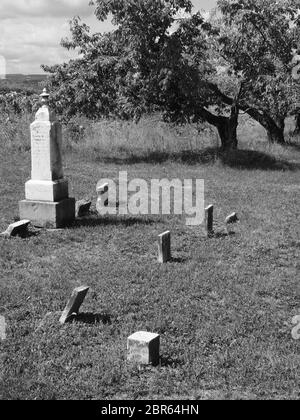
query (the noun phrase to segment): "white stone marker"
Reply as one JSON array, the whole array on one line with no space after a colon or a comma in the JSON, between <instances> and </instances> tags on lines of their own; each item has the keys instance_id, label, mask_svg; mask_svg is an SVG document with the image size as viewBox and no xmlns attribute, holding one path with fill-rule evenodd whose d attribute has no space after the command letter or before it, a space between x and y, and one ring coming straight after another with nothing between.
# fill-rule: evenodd
<instances>
[{"instance_id":1,"label":"white stone marker","mask_svg":"<svg viewBox=\"0 0 300 420\"><path fill-rule=\"evenodd\" d=\"M0 340L3 341L6 339L6 328L7 324L6 323L5 318L4 316L0 316Z\"/></svg>"},{"instance_id":2,"label":"white stone marker","mask_svg":"<svg viewBox=\"0 0 300 420\"><path fill-rule=\"evenodd\" d=\"M108 194L109 189L109 185L108 183L102 184L101 185L100 182L97 184L96 191L98 196L96 206L96 208L100 216L104 207L108 207L109 203Z\"/></svg>"},{"instance_id":3,"label":"white stone marker","mask_svg":"<svg viewBox=\"0 0 300 420\"><path fill-rule=\"evenodd\" d=\"M31 222L28 220L24 220L11 224L5 232L1 233L2 236L11 237L13 237L19 235L25 235L28 231L28 227Z\"/></svg>"},{"instance_id":4,"label":"white stone marker","mask_svg":"<svg viewBox=\"0 0 300 420\"><path fill-rule=\"evenodd\" d=\"M20 217L31 221L33 225L40 227L55 228L62 228L72 223L75 218L75 199L69 198L68 187L68 181L64 179L62 163L61 145L62 141L62 135L61 124L57 122L55 116L49 108L48 103L49 95L45 88L41 96L42 100L42 106L36 114L35 120L31 125L31 163L32 169L31 176L31 180L26 183L25 188L25 194L26 200L21 201L19 205L20 211Z\"/></svg>"},{"instance_id":5,"label":"white stone marker","mask_svg":"<svg viewBox=\"0 0 300 420\"><path fill-rule=\"evenodd\" d=\"M145 332L141 331L134 334L129 337L127 343L127 360L141 365L149 365L158 366L160 359L160 336L157 334Z\"/></svg>"},{"instance_id":6,"label":"white stone marker","mask_svg":"<svg viewBox=\"0 0 300 420\"><path fill-rule=\"evenodd\" d=\"M233 213L227 217L225 221L226 224L234 224L238 222L239 221L238 217L236 213Z\"/></svg>"},{"instance_id":7,"label":"white stone marker","mask_svg":"<svg viewBox=\"0 0 300 420\"><path fill-rule=\"evenodd\" d=\"M171 252L171 235L170 231L168 231L158 236L158 262L163 264L166 263L172 259Z\"/></svg>"},{"instance_id":8,"label":"white stone marker","mask_svg":"<svg viewBox=\"0 0 300 420\"><path fill-rule=\"evenodd\" d=\"M226 226L226 230L227 234L231 234L232 231L231 228L232 225L238 223L239 221L238 217L236 213L232 213L232 214L228 216L225 220Z\"/></svg>"},{"instance_id":9,"label":"white stone marker","mask_svg":"<svg viewBox=\"0 0 300 420\"><path fill-rule=\"evenodd\" d=\"M212 204L205 209L205 229L208 237L212 236L213 234L214 215L214 207Z\"/></svg>"},{"instance_id":10,"label":"white stone marker","mask_svg":"<svg viewBox=\"0 0 300 420\"><path fill-rule=\"evenodd\" d=\"M70 320L74 314L78 316L79 310L89 290L89 287L85 286L81 286L81 287L74 289L74 290L70 299L66 307L63 312L59 322L62 324L64 324Z\"/></svg>"}]
</instances>

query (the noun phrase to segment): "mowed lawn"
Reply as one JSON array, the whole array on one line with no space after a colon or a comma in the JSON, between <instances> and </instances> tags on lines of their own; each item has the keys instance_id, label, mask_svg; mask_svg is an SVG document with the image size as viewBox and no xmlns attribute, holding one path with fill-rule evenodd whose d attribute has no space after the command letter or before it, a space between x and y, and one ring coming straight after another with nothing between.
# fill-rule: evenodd
<instances>
[{"instance_id":1,"label":"mowed lawn","mask_svg":"<svg viewBox=\"0 0 300 420\"><path fill-rule=\"evenodd\" d=\"M233 211L238 212L241 222L235 229L236 235L205 239L202 227L187 227L183 216L153 216L96 218L77 223L71 228L56 232L41 231L27 238L0 239L0 313L7 321L7 340L0 342L1 370L0 398L5 399L202 399L300 398L300 342L292 338L292 317L300 315L299 276L300 263L299 214L300 175L299 170L280 170L234 169L221 164L191 165L178 162L124 164L95 162L76 154L67 154L64 171L70 181L71 195L79 199L92 197L95 210L95 188L98 180L103 177L117 179L119 171L127 169L129 178L176 178L199 178L205 180L206 205L215 204L216 232L223 232L225 217ZM30 177L30 153L7 153L0 156L0 231L4 231L18 213L18 201L24 198L24 184ZM128 336L140 329L161 334L161 366L138 368L126 362L126 344ZM59 317L73 289L83 284L91 287L81 311L85 314L76 322L63 326L59 326ZM173 261L165 265L157 264L157 235L171 229ZM295 165L300 162L300 151L291 147L288 152Z\"/></svg>"}]
</instances>

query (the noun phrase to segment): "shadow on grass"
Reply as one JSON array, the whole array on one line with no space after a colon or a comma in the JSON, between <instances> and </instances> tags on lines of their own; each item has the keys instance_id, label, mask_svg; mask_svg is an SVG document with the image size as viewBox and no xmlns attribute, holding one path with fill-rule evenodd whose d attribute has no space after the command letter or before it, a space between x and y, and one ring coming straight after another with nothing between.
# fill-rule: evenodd
<instances>
[{"instance_id":1,"label":"shadow on grass","mask_svg":"<svg viewBox=\"0 0 300 420\"><path fill-rule=\"evenodd\" d=\"M236 150L238 151L233 151L221 153L220 159L224 165L230 167L239 169L254 170L295 171L300 169L300 164L291 162L285 160L279 159L271 155L262 152L246 150Z\"/></svg>"},{"instance_id":2,"label":"shadow on grass","mask_svg":"<svg viewBox=\"0 0 300 420\"><path fill-rule=\"evenodd\" d=\"M209 148L194 152L189 150L177 152L155 151L138 154L125 155L120 157L115 157L106 156L98 159L106 163L121 164L129 164L127 165L143 163L158 164L163 163L169 161L173 161L185 163L189 164L208 163L215 161L217 157L216 153L217 149Z\"/></svg>"},{"instance_id":3,"label":"shadow on grass","mask_svg":"<svg viewBox=\"0 0 300 420\"><path fill-rule=\"evenodd\" d=\"M296 141L292 141L294 140L290 141L287 145L292 148L298 151L300 151L300 144L298 140L298 142Z\"/></svg>"},{"instance_id":4,"label":"shadow on grass","mask_svg":"<svg viewBox=\"0 0 300 420\"><path fill-rule=\"evenodd\" d=\"M168 161L173 161L191 165L215 163L216 161L220 161L226 166L239 169L256 170L254 169L267 170L292 171L300 169L300 164L294 163L279 159L271 155L262 152L249 150L238 150L225 152L217 148L207 148L199 151L193 151L189 150L177 152L163 152L165 151L150 152L139 155L133 154L129 156L113 157L105 157L96 160L104 161L105 163L122 164L137 164L142 163L159 164ZM296 142L294 146L296 147Z\"/></svg>"},{"instance_id":5,"label":"shadow on grass","mask_svg":"<svg viewBox=\"0 0 300 420\"><path fill-rule=\"evenodd\" d=\"M160 366L163 367L167 367L176 368L180 367L184 365L184 361L180 359L170 357L166 356L162 356L160 359Z\"/></svg>"},{"instance_id":6,"label":"shadow on grass","mask_svg":"<svg viewBox=\"0 0 300 420\"><path fill-rule=\"evenodd\" d=\"M211 237L211 238L220 239L227 238L231 236L235 236L236 234L237 233L232 231L227 233L228 232L223 232L219 231L221 232L214 232L214 233Z\"/></svg>"},{"instance_id":7,"label":"shadow on grass","mask_svg":"<svg viewBox=\"0 0 300 420\"><path fill-rule=\"evenodd\" d=\"M29 232L22 234L24 235L20 235L21 238L24 239L30 238L32 237L36 237L40 235L42 233L39 231L27 231Z\"/></svg>"},{"instance_id":8,"label":"shadow on grass","mask_svg":"<svg viewBox=\"0 0 300 420\"><path fill-rule=\"evenodd\" d=\"M13 238L28 239L34 237L36 237L40 235L40 232L36 232L28 231L26 232L20 232L11 236L7 235L3 234L5 233L0 234L0 238L7 239L15 239Z\"/></svg>"},{"instance_id":9,"label":"shadow on grass","mask_svg":"<svg viewBox=\"0 0 300 420\"><path fill-rule=\"evenodd\" d=\"M172 257L170 261L170 263L174 263L181 264L186 263L188 260L188 258L174 257Z\"/></svg>"},{"instance_id":10,"label":"shadow on grass","mask_svg":"<svg viewBox=\"0 0 300 420\"><path fill-rule=\"evenodd\" d=\"M103 314L83 313L79 313L78 315L74 315L70 320L69 322L73 322L77 323L93 325L102 323L103 324L110 324L112 323L112 319L111 315L107 314Z\"/></svg>"},{"instance_id":11,"label":"shadow on grass","mask_svg":"<svg viewBox=\"0 0 300 420\"><path fill-rule=\"evenodd\" d=\"M123 226L128 227L136 225L151 225L157 222L153 219L147 218L123 217L115 216L104 216L102 217L98 216L94 216L90 215L92 216L87 216L83 218L76 219L74 223L72 224L71 229L75 229L85 227L107 226L111 225L118 226Z\"/></svg>"}]
</instances>

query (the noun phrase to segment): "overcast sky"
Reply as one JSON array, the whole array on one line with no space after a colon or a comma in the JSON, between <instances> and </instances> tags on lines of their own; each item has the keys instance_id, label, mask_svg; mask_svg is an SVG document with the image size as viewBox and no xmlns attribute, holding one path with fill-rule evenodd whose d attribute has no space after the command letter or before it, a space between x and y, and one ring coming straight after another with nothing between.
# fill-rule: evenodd
<instances>
[{"instance_id":1,"label":"overcast sky","mask_svg":"<svg viewBox=\"0 0 300 420\"><path fill-rule=\"evenodd\" d=\"M94 9L89 4L89 0L0 0L0 60L4 57L6 61L7 73L15 73L32 74L43 73L40 67L41 64L55 64L64 62L70 58L70 53L60 46L60 40L68 35L69 31L69 21L74 16L79 16L96 31L100 32L109 28L107 24L97 21L93 13ZM207 10L215 6L216 0L193 0L195 7L200 10L203 9Z\"/></svg>"}]
</instances>

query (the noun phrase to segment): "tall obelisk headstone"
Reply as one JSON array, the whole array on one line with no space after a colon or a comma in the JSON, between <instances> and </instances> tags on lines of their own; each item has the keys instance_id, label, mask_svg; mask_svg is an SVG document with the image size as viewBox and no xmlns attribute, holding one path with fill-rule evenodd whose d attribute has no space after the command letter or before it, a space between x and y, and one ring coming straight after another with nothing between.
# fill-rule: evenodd
<instances>
[{"instance_id":1,"label":"tall obelisk headstone","mask_svg":"<svg viewBox=\"0 0 300 420\"><path fill-rule=\"evenodd\" d=\"M61 145L62 141L62 135L61 124L56 120L55 115L50 111L48 103L49 95L45 88L41 96L42 100L42 106L38 111L36 115L35 120L31 125L31 154L32 164L31 180L26 183L25 188L25 192L26 200L19 202L20 214L20 218L30 220L32 224L38 227L57 228L62 228L72 223L75 218L75 199L69 198L68 187L68 181L64 179L62 163Z\"/></svg>"}]
</instances>

